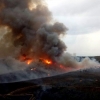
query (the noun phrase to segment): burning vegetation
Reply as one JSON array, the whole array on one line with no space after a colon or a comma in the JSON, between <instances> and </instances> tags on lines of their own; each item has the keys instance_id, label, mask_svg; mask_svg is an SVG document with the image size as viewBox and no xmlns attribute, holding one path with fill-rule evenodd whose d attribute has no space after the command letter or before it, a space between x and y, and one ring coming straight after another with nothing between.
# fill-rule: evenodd
<instances>
[{"instance_id":1,"label":"burning vegetation","mask_svg":"<svg viewBox=\"0 0 100 100\"><path fill-rule=\"evenodd\" d=\"M60 38L60 36L65 35L67 31L68 30L64 24L59 22L55 22L52 17L52 15L47 6L44 0L0 0L0 32L2 35L0 39L0 57L3 59L0 59L0 74L10 73L12 73L8 75L14 75L9 78L7 74L7 78L3 78L4 81L1 82L10 82L26 80L39 78L56 75L62 73L74 70L75 69L85 68L93 66L98 65L98 63L92 62L90 60L86 59L84 60L80 63L75 60L69 53L65 53L65 52L67 48L66 46Z\"/></svg>"},{"instance_id":2,"label":"burning vegetation","mask_svg":"<svg viewBox=\"0 0 100 100\"><path fill-rule=\"evenodd\" d=\"M3 53L3 57L5 58L9 56L21 62L25 62L27 65L28 66L33 66L31 65L37 62L42 64L47 67L52 68L55 70L56 67L65 71L69 68L74 68L76 67L76 63L72 56L69 54L63 52L66 51L66 45L60 40L60 36L63 35L65 35L67 30L68 30L64 24L59 22L54 22L52 16L52 15L47 6L44 0L0 0L0 27L2 27L5 31L5 32L2 36L1 41L2 47L0 44L0 50L2 49L1 56ZM4 48L4 43L6 48L4 49L1 48ZM39 67L38 63L36 66ZM35 68L31 68L32 70Z\"/></svg>"},{"instance_id":3,"label":"burning vegetation","mask_svg":"<svg viewBox=\"0 0 100 100\"><path fill-rule=\"evenodd\" d=\"M26 62L27 65L28 63L28 65L35 62L37 60L33 58L28 58L27 56L23 55L24 56L20 56L19 60L22 62ZM42 62L49 65L53 64L52 60L45 59L41 58L39 58L38 61L41 62Z\"/></svg>"}]
</instances>

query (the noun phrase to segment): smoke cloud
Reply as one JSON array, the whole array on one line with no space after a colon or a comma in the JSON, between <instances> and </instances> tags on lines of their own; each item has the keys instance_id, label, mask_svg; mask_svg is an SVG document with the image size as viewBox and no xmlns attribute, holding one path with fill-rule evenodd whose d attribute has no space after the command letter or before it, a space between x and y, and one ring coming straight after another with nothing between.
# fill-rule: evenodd
<instances>
[{"instance_id":1,"label":"smoke cloud","mask_svg":"<svg viewBox=\"0 0 100 100\"><path fill-rule=\"evenodd\" d=\"M0 39L0 55L2 59L0 61L0 74L9 73L16 71L21 71L24 73L24 77L25 77L26 74L27 79L32 78L38 78L44 76L42 77L49 75L54 75L62 72L58 67L57 69L58 64L62 69L65 67L68 69L67 71L71 68L76 69L83 68L92 64L89 60L86 66L86 64L87 60L85 60L81 63L77 62L69 53L64 53L65 50L66 52L66 46L63 41L61 41L59 37L62 35L66 34L67 29L68 30L64 24L59 22L54 22L52 16L52 15L45 3L44 0L0 0L0 33L2 33L2 35ZM18 61L20 56L23 56L29 58L36 59L40 60L40 58L53 60L54 64L55 65L51 65L51 67L47 68L46 69L45 64L42 64L41 61L35 62L28 66L25 62L22 62ZM33 70L37 69L39 71L29 74L29 73L26 68L29 67L29 69ZM22 74L19 74L15 77L18 77L18 79L25 79L21 78ZM66 72L64 68L63 72ZM22 71L25 70L27 71L23 71L25 72Z\"/></svg>"},{"instance_id":2,"label":"smoke cloud","mask_svg":"<svg viewBox=\"0 0 100 100\"><path fill-rule=\"evenodd\" d=\"M11 31L12 36L10 40L10 42L12 42L15 47L21 47L20 50L20 54L23 55L35 57L39 57L38 58L45 56L43 57L48 58L55 59L55 57L60 56L66 48L65 44L59 39L59 35L61 34L65 34L65 33L67 29L62 23L57 22L53 23L52 20L52 15L43 1L44 0L23 0L25 1L17 0L0 0L0 26L4 26L8 27ZM8 36L7 38L9 38ZM16 52L16 49L15 50Z\"/></svg>"}]
</instances>

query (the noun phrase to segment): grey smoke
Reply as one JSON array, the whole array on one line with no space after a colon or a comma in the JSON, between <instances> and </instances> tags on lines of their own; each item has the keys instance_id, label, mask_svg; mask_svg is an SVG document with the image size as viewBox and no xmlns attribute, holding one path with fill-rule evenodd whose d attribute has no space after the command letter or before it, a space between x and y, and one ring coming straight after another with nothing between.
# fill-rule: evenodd
<instances>
[{"instance_id":1,"label":"grey smoke","mask_svg":"<svg viewBox=\"0 0 100 100\"><path fill-rule=\"evenodd\" d=\"M60 40L60 35L64 35L68 29L66 27L63 23L57 22L53 22L52 15L48 8L43 0L0 0L0 27L5 27L3 28L7 31L1 34L4 34L0 40L0 55L2 58L0 61L0 74L10 73L18 71L22 71L13 77L17 77L12 81L16 81L35 78L39 78L48 76L48 74L53 75L60 73L68 72L70 70L62 70L58 67L57 66L61 64L62 65L66 68L74 69L78 69L85 68L96 65L98 65L98 63L90 61L91 60L85 59L81 63L76 61L73 56L68 53L63 53L65 52L67 47L66 46L63 41ZM19 56L23 55L28 57L37 59L41 58L48 59L52 59L55 63L55 65L50 66L49 68L40 62L35 62L28 66L28 65L23 62L18 61ZM38 71L30 73L27 70L27 68L31 69L37 68ZM56 67L56 62L58 64ZM33 7L33 9L31 8L29 7ZM5 79L4 77L5 81L8 81Z\"/></svg>"},{"instance_id":2,"label":"grey smoke","mask_svg":"<svg viewBox=\"0 0 100 100\"><path fill-rule=\"evenodd\" d=\"M20 53L22 55L30 56L34 55L36 57L40 57L44 56L47 58L55 59L55 57L60 56L66 48L65 44L59 39L59 35L62 34L66 34L64 33L68 30L67 29L62 23L56 22L51 24L52 20L52 15L50 11L49 11L47 7L44 3L43 0L22 0L24 1L18 0L0 0L0 26L6 26L10 28L11 29L11 33L13 37L12 39L12 43L13 43L15 47L17 47L21 46ZM33 4L36 6L31 10L30 11L30 6Z\"/></svg>"}]
</instances>

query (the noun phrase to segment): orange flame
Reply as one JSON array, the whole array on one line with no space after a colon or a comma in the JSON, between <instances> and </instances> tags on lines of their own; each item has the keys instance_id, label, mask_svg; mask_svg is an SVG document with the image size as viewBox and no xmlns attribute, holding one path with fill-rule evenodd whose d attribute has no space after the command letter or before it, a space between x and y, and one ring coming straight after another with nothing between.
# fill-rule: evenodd
<instances>
[{"instance_id":1,"label":"orange flame","mask_svg":"<svg viewBox=\"0 0 100 100\"><path fill-rule=\"evenodd\" d=\"M33 60L33 58L28 57L25 55L21 56L20 56L19 60L20 58L20 61L25 62L29 65L36 59ZM40 58L38 59L41 60L42 63L49 65L53 64L52 60L48 59Z\"/></svg>"},{"instance_id":2,"label":"orange flame","mask_svg":"<svg viewBox=\"0 0 100 100\"><path fill-rule=\"evenodd\" d=\"M48 58L42 58L36 59L29 57L28 57L24 55L23 55L21 56L20 56L19 60L26 63L28 65L32 64L31 63L39 61L39 62L44 64L45 65L49 65L47 67L51 65L55 65L54 66L58 67L62 70L70 70L63 65L58 63L57 63L52 60ZM32 68L29 70L34 71L35 71L35 68ZM48 75L49 76L50 76L49 72ZM52 67L53 66L51 66L51 67Z\"/></svg>"},{"instance_id":3,"label":"orange flame","mask_svg":"<svg viewBox=\"0 0 100 100\"><path fill-rule=\"evenodd\" d=\"M21 55L19 58L20 61L25 62L27 63L25 64L29 64L28 65L32 63L33 62L33 58L28 57L25 55Z\"/></svg>"},{"instance_id":4,"label":"orange flame","mask_svg":"<svg viewBox=\"0 0 100 100\"><path fill-rule=\"evenodd\" d=\"M34 61L31 59L26 61L28 65L32 63L30 62Z\"/></svg>"},{"instance_id":5,"label":"orange flame","mask_svg":"<svg viewBox=\"0 0 100 100\"><path fill-rule=\"evenodd\" d=\"M46 59L45 61L44 59L44 63L48 64L48 65L52 64L52 61Z\"/></svg>"}]
</instances>

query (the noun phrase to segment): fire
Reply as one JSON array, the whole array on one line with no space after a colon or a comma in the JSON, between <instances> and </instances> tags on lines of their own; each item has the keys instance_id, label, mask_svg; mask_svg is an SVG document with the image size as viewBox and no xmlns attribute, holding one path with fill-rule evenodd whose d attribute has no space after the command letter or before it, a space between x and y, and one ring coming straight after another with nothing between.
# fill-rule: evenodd
<instances>
[{"instance_id":1,"label":"fire","mask_svg":"<svg viewBox=\"0 0 100 100\"><path fill-rule=\"evenodd\" d=\"M27 55L24 55L20 56L19 60L23 62L27 62L25 63L28 64L28 65L35 61L38 61L38 58L37 60L33 58L29 57L25 56ZM52 60L41 58L39 58L40 61L45 64L49 65L53 64Z\"/></svg>"},{"instance_id":2,"label":"fire","mask_svg":"<svg viewBox=\"0 0 100 100\"><path fill-rule=\"evenodd\" d=\"M48 59L40 58L41 61L45 64L49 65L53 64L52 60Z\"/></svg>"},{"instance_id":3,"label":"fire","mask_svg":"<svg viewBox=\"0 0 100 100\"><path fill-rule=\"evenodd\" d=\"M28 65L31 64L33 60L31 59L26 61Z\"/></svg>"},{"instance_id":4,"label":"fire","mask_svg":"<svg viewBox=\"0 0 100 100\"><path fill-rule=\"evenodd\" d=\"M47 60L42 59L42 62L46 64L51 65L52 63L52 61L45 59ZM30 60L26 60L26 62L28 65L32 63L33 61L33 59L28 59Z\"/></svg>"},{"instance_id":5,"label":"fire","mask_svg":"<svg viewBox=\"0 0 100 100\"><path fill-rule=\"evenodd\" d=\"M52 64L52 61L46 59L45 61L44 59L44 63L48 64L48 65Z\"/></svg>"},{"instance_id":6,"label":"fire","mask_svg":"<svg viewBox=\"0 0 100 100\"><path fill-rule=\"evenodd\" d=\"M20 56L19 60L23 62L27 62L25 63L28 64L28 65L32 63L33 62L33 58L28 57L25 55L21 55L23 56Z\"/></svg>"},{"instance_id":7,"label":"fire","mask_svg":"<svg viewBox=\"0 0 100 100\"><path fill-rule=\"evenodd\" d=\"M32 64L30 63L36 63L34 62L38 63L37 62L41 64L42 62L46 68L47 67L50 66L51 68L55 66L56 68L60 68L62 70L70 70L63 65L64 64L60 64L56 62L55 62L49 58L43 57L45 58L37 58L37 59L30 57L25 56L27 55L21 55L19 59L20 61L24 62L28 65ZM34 71L36 70L36 68L32 68L29 70ZM48 75L49 76L50 76L49 72ZM52 66L51 67L51 65L52 65Z\"/></svg>"}]
</instances>

